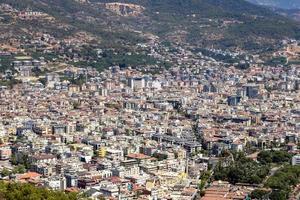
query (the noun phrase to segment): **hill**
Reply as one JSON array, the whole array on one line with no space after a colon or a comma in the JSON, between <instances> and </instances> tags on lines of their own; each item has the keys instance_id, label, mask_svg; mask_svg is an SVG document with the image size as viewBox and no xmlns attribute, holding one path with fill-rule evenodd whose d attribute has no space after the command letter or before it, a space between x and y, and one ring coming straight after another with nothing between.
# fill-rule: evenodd
<instances>
[{"instance_id":1,"label":"hill","mask_svg":"<svg viewBox=\"0 0 300 200\"><path fill-rule=\"evenodd\" d=\"M77 34L83 32L89 40L84 42L103 47L125 48L130 49L138 43L149 41L158 37L160 41L165 41L196 46L208 47L213 46L224 49L229 48L235 48L247 50L255 50L276 44L282 39L291 38L300 38L300 31L299 24L282 16L276 14L268 9L252 4L244 0L130 0L88 0L90 1L80 0L0 0L0 4L8 4L19 11L9 17L6 13L2 15L6 16L5 23L1 24L1 35L0 40L5 41L12 38L17 37L21 38L26 36L30 39L36 33L48 33L57 38L83 38ZM26 10L35 11L40 11L48 16L41 19L23 20L18 17L18 13Z\"/></svg>"},{"instance_id":2,"label":"hill","mask_svg":"<svg viewBox=\"0 0 300 200\"><path fill-rule=\"evenodd\" d=\"M260 5L275 7L279 8L288 9L300 9L300 1L298 0L247 0L250 2Z\"/></svg>"},{"instance_id":3,"label":"hill","mask_svg":"<svg viewBox=\"0 0 300 200\"><path fill-rule=\"evenodd\" d=\"M143 14L149 21L143 21L139 18L135 20L140 21L137 26L141 30L151 32L158 35L162 38L174 39L175 41L186 42L208 46L214 45L224 48L232 47L236 46L245 49L253 49L262 47L266 44L270 44L277 40L290 37L295 38L299 38L299 25L293 21L278 15L267 9L254 5L243 0L163 0L154 0L150 1L144 0L126 0L118 2L135 4L140 5L146 8ZM107 0L96 0L93 2L110 2L114 2Z\"/></svg>"},{"instance_id":4,"label":"hill","mask_svg":"<svg viewBox=\"0 0 300 200\"><path fill-rule=\"evenodd\" d=\"M300 9L288 9L274 8L274 11L283 16L288 17L296 21L300 22Z\"/></svg>"}]
</instances>

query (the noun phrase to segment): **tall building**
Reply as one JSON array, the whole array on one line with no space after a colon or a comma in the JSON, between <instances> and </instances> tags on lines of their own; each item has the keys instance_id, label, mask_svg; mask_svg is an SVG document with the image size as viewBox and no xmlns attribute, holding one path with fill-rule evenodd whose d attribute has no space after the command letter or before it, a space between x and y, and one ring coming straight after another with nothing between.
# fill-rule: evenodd
<instances>
[{"instance_id":1,"label":"tall building","mask_svg":"<svg viewBox=\"0 0 300 200\"><path fill-rule=\"evenodd\" d=\"M236 106L240 103L241 99L241 96L230 96L227 98L227 102L229 106Z\"/></svg>"},{"instance_id":2,"label":"tall building","mask_svg":"<svg viewBox=\"0 0 300 200\"><path fill-rule=\"evenodd\" d=\"M128 81L128 86L132 89L141 89L145 88L145 79L142 77L136 77L134 78L129 78Z\"/></svg>"},{"instance_id":3,"label":"tall building","mask_svg":"<svg viewBox=\"0 0 300 200\"><path fill-rule=\"evenodd\" d=\"M259 86L255 85L246 85L245 88L246 92L246 96L249 98L257 98L259 95Z\"/></svg>"}]
</instances>

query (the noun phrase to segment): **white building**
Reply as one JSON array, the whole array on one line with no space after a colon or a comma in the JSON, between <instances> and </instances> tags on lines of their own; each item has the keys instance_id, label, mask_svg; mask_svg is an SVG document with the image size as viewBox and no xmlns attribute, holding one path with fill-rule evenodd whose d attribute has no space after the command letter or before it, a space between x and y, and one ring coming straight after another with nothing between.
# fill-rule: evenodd
<instances>
[{"instance_id":1,"label":"white building","mask_svg":"<svg viewBox=\"0 0 300 200\"><path fill-rule=\"evenodd\" d=\"M54 178L55 177L45 180L45 186L54 190L65 190L67 188L66 185L66 178L64 177L58 177Z\"/></svg>"},{"instance_id":2,"label":"white building","mask_svg":"<svg viewBox=\"0 0 300 200\"><path fill-rule=\"evenodd\" d=\"M128 86L132 89L141 89L145 88L145 79L141 77L137 78L129 78L128 81Z\"/></svg>"},{"instance_id":3,"label":"white building","mask_svg":"<svg viewBox=\"0 0 300 200\"><path fill-rule=\"evenodd\" d=\"M300 165L300 154L293 156L292 159L292 163L293 167L295 165Z\"/></svg>"}]
</instances>

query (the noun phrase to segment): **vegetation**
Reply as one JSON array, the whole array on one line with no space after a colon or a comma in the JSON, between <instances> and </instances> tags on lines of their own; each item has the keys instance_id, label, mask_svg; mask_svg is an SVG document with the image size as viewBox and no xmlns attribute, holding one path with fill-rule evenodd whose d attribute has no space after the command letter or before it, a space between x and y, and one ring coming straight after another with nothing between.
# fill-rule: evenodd
<instances>
[{"instance_id":1,"label":"vegetation","mask_svg":"<svg viewBox=\"0 0 300 200\"><path fill-rule=\"evenodd\" d=\"M205 56L211 57L213 58L217 61L221 61L227 63L232 63L230 64L236 63L241 59L237 58L233 58L232 56L228 55L224 55L216 53L213 52L206 49L198 49L195 51L199 51Z\"/></svg>"},{"instance_id":2,"label":"vegetation","mask_svg":"<svg viewBox=\"0 0 300 200\"><path fill-rule=\"evenodd\" d=\"M24 154L19 154L18 156L18 160L15 155L16 154L13 154L10 160L10 162L14 165L23 166L27 169L31 168L30 167L30 163L28 157L28 155Z\"/></svg>"},{"instance_id":3,"label":"vegetation","mask_svg":"<svg viewBox=\"0 0 300 200\"><path fill-rule=\"evenodd\" d=\"M15 85L23 82L21 82L21 81L16 79L12 77L10 79L6 80L0 80L0 86L6 86L10 88L11 88Z\"/></svg>"},{"instance_id":4,"label":"vegetation","mask_svg":"<svg viewBox=\"0 0 300 200\"><path fill-rule=\"evenodd\" d=\"M273 7L276 7L286 9L296 9L296 8L300 9L300 2L297 0L249 0L247 1L254 3L258 3L259 5L259 3Z\"/></svg>"},{"instance_id":5,"label":"vegetation","mask_svg":"<svg viewBox=\"0 0 300 200\"><path fill-rule=\"evenodd\" d=\"M273 65L271 66L281 65L285 65L289 62L287 62L287 58L285 57L275 57L277 58L273 58L266 62L267 65Z\"/></svg>"},{"instance_id":6,"label":"vegetation","mask_svg":"<svg viewBox=\"0 0 300 200\"><path fill-rule=\"evenodd\" d=\"M211 176L211 172L209 171L204 172L202 175L201 173L200 181L198 185L198 189L199 189L201 197L202 195L203 197L205 193L205 189L204 191L206 185L209 180Z\"/></svg>"},{"instance_id":7,"label":"vegetation","mask_svg":"<svg viewBox=\"0 0 300 200\"><path fill-rule=\"evenodd\" d=\"M257 200L267 199L266 197L268 196L270 192L267 190L260 189L256 189L250 194L250 198L253 199L259 199Z\"/></svg>"},{"instance_id":8,"label":"vegetation","mask_svg":"<svg viewBox=\"0 0 300 200\"><path fill-rule=\"evenodd\" d=\"M52 191L47 189L41 188L36 187L29 184L13 183L0 182L0 199L7 200L43 200L41 199L48 200L77 200L77 194L75 193L69 193L67 194L62 192L56 191Z\"/></svg>"},{"instance_id":9,"label":"vegetation","mask_svg":"<svg viewBox=\"0 0 300 200\"><path fill-rule=\"evenodd\" d=\"M162 153L155 152L152 156L158 159L158 161L166 160L168 157L166 154L162 154Z\"/></svg>"},{"instance_id":10,"label":"vegetation","mask_svg":"<svg viewBox=\"0 0 300 200\"><path fill-rule=\"evenodd\" d=\"M42 57L46 60L44 61L54 61L58 59L58 55L54 53L45 53L35 52L31 52L31 57L34 59L38 59Z\"/></svg>"},{"instance_id":11,"label":"vegetation","mask_svg":"<svg viewBox=\"0 0 300 200\"><path fill-rule=\"evenodd\" d=\"M230 163L227 167L222 165L224 164L220 163L216 166L214 173L214 179L228 181L233 184L240 183L258 184L262 183L266 176L268 175L270 167L267 165L263 165L245 157L242 153L239 153L236 157L235 162Z\"/></svg>"},{"instance_id":12,"label":"vegetation","mask_svg":"<svg viewBox=\"0 0 300 200\"><path fill-rule=\"evenodd\" d=\"M109 67L114 66L126 67L130 66L135 67L143 65L153 65L157 64L157 60L154 58L146 55L138 54L133 54L129 55L124 53L122 54L113 54L113 52L107 52L106 54L105 52L101 58L94 57L93 61L89 61L89 62L85 61L81 61L74 63L74 62L70 64L72 64L79 67L90 67L88 66L95 68L99 71L101 71Z\"/></svg>"},{"instance_id":13,"label":"vegetation","mask_svg":"<svg viewBox=\"0 0 300 200\"><path fill-rule=\"evenodd\" d=\"M0 56L0 72L6 72L4 71L11 68L11 63L13 59L13 57L11 56Z\"/></svg>"},{"instance_id":14,"label":"vegetation","mask_svg":"<svg viewBox=\"0 0 300 200\"><path fill-rule=\"evenodd\" d=\"M278 15L267 9L250 4L243 0L201 0L197 1L189 0L155 0L151 1L135 0L129 0L126 2L141 4L148 8L148 15L152 17L152 22L155 26L154 29L158 35L162 35L170 33L183 25L184 25L189 32L188 35L188 41L204 44L205 46L215 45L223 48L237 46L247 49L253 49L262 48L264 44L268 43L268 40L258 40L259 38L280 39L287 37L299 37L299 26L293 21ZM242 22L243 23L235 23L228 26L222 26L221 20L230 20ZM221 32L224 37L221 39L208 39L205 35L219 35ZM192 14L194 14L192 19L188 17ZM209 21L203 21L208 18L212 20ZM199 27L205 25L205 29ZM158 10L159 15L155 14Z\"/></svg>"},{"instance_id":15,"label":"vegetation","mask_svg":"<svg viewBox=\"0 0 300 200\"><path fill-rule=\"evenodd\" d=\"M276 163L289 163L291 161L292 155L285 151L276 151L270 150L272 151L263 151L258 154L258 158L257 158L259 162L263 164Z\"/></svg>"},{"instance_id":16,"label":"vegetation","mask_svg":"<svg viewBox=\"0 0 300 200\"><path fill-rule=\"evenodd\" d=\"M267 43L274 43L274 40L289 38L300 38L300 29L297 23L282 16L276 14L268 9L251 4L243 0L150 0L127 0L122 2L138 4L147 8L142 14L147 17L123 17L116 16L102 7L99 3L114 2L114 0L90 0L91 4L84 4L71 0L51 0L47 1L43 0L2 0L3 3L7 3L19 9L24 9L29 8L47 13L55 18L59 22L68 26L64 27L58 26L57 24L41 20L23 21L17 21L12 28L17 32L25 27L31 31L41 31L49 33L54 36L63 38L71 35L79 31L84 31L92 34L96 37L95 41L105 48L114 48L131 47L136 44L141 42L145 42L146 38L137 32L133 31L133 28L138 31L152 33L158 35L167 44L174 41L169 36L179 31L184 30L188 32L182 38L183 42L207 47L213 45L223 48L229 47L234 48L239 47L247 49L256 49L261 48ZM224 25L223 22L228 20L234 22L229 25ZM49 55L49 59L53 59L53 55ZM98 64L97 67L102 66L102 64Z\"/></svg>"},{"instance_id":17,"label":"vegetation","mask_svg":"<svg viewBox=\"0 0 300 200\"><path fill-rule=\"evenodd\" d=\"M79 77L75 78L73 76L73 78L69 80L71 84L78 85L78 86L82 86L86 81L86 79L84 75L80 75Z\"/></svg>"},{"instance_id":18,"label":"vegetation","mask_svg":"<svg viewBox=\"0 0 300 200\"><path fill-rule=\"evenodd\" d=\"M41 70L40 68L36 67L32 69L32 71L33 75L37 77L41 76L45 76L48 72L51 72L47 69L45 69Z\"/></svg>"},{"instance_id":19,"label":"vegetation","mask_svg":"<svg viewBox=\"0 0 300 200\"><path fill-rule=\"evenodd\" d=\"M23 10L27 8L44 12L54 17L59 20L59 21L68 25L67 29L58 27L56 23L49 23L44 21L36 20L31 21L27 22L19 21L15 26L29 28L32 30L43 29L47 32L56 37L66 37L75 33L79 31L85 31L96 35L100 37L100 38L104 38L103 42L110 46L118 43L118 42L126 40L127 42L132 43L142 42L144 40L142 38L137 36L137 34L119 28L119 30L111 31L107 27L113 28L114 25L119 27L120 23L115 24L111 23L112 24L103 23L103 21L96 21L96 20L92 22L86 21L80 17L80 19L76 18L76 14L81 12L88 16L92 18L102 18L107 17L104 12L99 12L99 8L88 5L82 4L76 1L70 0L52 0L48 1L38 0L17 0L13 1L7 0L2 0L3 3L7 3L18 9ZM109 23L109 20L106 21ZM48 4L48 6L44 5Z\"/></svg>"},{"instance_id":20,"label":"vegetation","mask_svg":"<svg viewBox=\"0 0 300 200\"><path fill-rule=\"evenodd\" d=\"M285 167L275 173L274 176L270 177L267 181L265 185L267 187L272 189L272 192L270 196L270 199L279 200L283 200L288 199L289 194L291 191L291 187L293 187L297 185L300 181L300 166L296 166L286 165Z\"/></svg>"},{"instance_id":21,"label":"vegetation","mask_svg":"<svg viewBox=\"0 0 300 200\"><path fill-rule=\"evenodd\" d=\"M265 182L264 187L267 189L257 189L252 192L250 196L253 199L260 199L283 200L287 199L293 187L300 183L300 166L292 166L289 164L285 165L280 169L273 175L267 178L270 170L270 164L274 163L279 164L289 163L291 159L292 155L287 152L283 151L273 151L263 151L258 154L258 159L259 163L245 157L243 153L233 153L232 156L235 161L226 166L225 163L219 163L216 167L214 171L214 179L228 181L233 184L239 183L260 184Z\"/></svg>"},{"instance_id":22,"label":"vegetation","mask_svg":"<svg viewBox=\"0 0 300 200\"><path fill-rule=\"evenodd\" d=\"M47 81L46 82L46 78L40 78L37 80L45 86Z\"/></svg>"},{"instance_id":23,"label":"vegetation","mask_svg":"<svg viewBox=\"0 0 300 200\"><path fill-rule=\"evenodd\" d=\"M26 169L24 165L20 165L16 166L12 171L8 171L10 170L4 168L0 173L2 177L3 176L4 177L9 176L13 174L18 174L27 172L26 171Z\"/></svg>"}]
</instances>

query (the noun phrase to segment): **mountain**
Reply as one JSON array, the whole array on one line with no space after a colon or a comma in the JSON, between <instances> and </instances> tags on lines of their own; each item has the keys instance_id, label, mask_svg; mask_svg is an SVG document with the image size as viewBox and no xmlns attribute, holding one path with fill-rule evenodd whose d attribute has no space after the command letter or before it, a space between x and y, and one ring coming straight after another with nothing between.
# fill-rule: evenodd
<instances>
[{"instance_id":1,"label":"mountain","mask_svg":"<svg viewBox=\"0 0 300 200\"><path fill-rule=\"evenodd\" d=\"M273 11L283 16L288 17L296 21L299 21L300 23L300 1L298 0L247 0L250 2L259 5L271 8Z\"/></svg>"},{"instance_id":2,"label":"mountain","mask_svg":"<svg viewBox=\"0 0 300 200\"><path fill-rule=\"evenodd\" d=\"M25 10L40 11L48 15L48 19L21 20L14 15L10 16L4 13L7 18L7 22L1 25L1 35L0 40L4 41L13 37L17 37L21 38L25 36L32 37L36 32L47 33L58 38L69 38L83 33L90 36L90 43L94 44L96 43L104 47L117 47L126 46L128 49L138 43L147 41L158 37L160 41L164 41L197 46L213 46L221 48L236 48L248 50L254 50L266 47L266 45L273 45L286 38L300 38L300 32L299 24L294 21L274 13L270 10L253 4L243 0L88 0L0 0L0 4L8 4L20 12Z\"/></svg>"},{"instance_id":3,"label":"mountain","mask_svg":"<svg viewBox=\"0 0 300 200\"><path fill-rule=\"evenodd\" d=\"M278 39L282 39L288 37L299 37L299 25L288 19L278 15L271 11L243 0L150 0L124 0L118 2L141 5L146 8L144 14L148 19L146 26L139 27L143 30L152 32L164 38L166 35L175 38L180 41L186 41L195 45L195 43L206 46L212 45L226 48L236 46L243 48L259 48L266 43L271 43ZM109 3L114 2L114 0L94 0L94 2L104 2ZM144 22L138 23L143 24Z\"/></svg>"},{"instance_id":4,"label":"mountain","mask_svg":"<svg viewBox=\"0 0 300 200\"><path fill-rule=\"evenodd\" d=\"M300 9L300 1L298 0L248 0L248 1L256 4L261 5L267 6L280 8L287 9Z\"/></svg>"},{"instance_id":5,"label":"mountain","mask_svg":"<svg viewBox=\"0 0 300 200\"><path fill-rule=\"evenodd\" d=\"M272 8L274 11L275 12L281 15L292 19L296 21L300 22L300 9L288 9L276 8Z\"/></svg>"}]
</instances>

